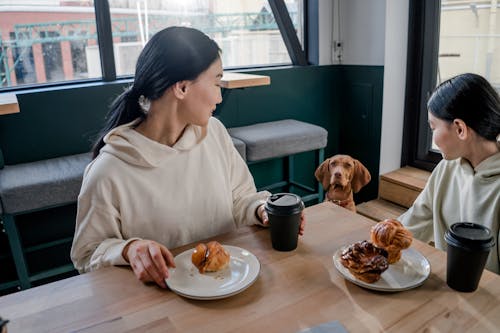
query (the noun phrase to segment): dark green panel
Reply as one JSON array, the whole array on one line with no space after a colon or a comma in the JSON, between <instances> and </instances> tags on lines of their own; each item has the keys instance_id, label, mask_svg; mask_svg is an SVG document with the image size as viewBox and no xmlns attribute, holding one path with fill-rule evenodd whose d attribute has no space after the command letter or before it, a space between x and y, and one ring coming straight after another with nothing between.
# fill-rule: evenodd
<instances>
[{"instance_id":1,"label":"dark green panel","mask_svg":"<svg viewBox=\"0 0 500 333\"><path fill-rule=\"evenodd\" d=\"M92 144L92 139L97 133L102 124L109 105L115 96L123 90L123 84L101 84L83 87L52 90L26 92L17 94L21 112L16 114L7 115L0 117L0 145L6 165L16 164L89 151Z\"/></svg>"},{"instance_id":2,"label":"dark green panel","mask_svg":"<svg viewBox=\"0 0 500 333\"><path fill-rule=\"evenodd\" d=\"M381 123L382 111L383 73L383 67L367 66L343 66L341 76L343 82L341 98L342 111L340 119L341 123L339 140L341 149L340 153L347 154L361 161L368 169L372 176L372 181L355 196L355 201L358 203L376 198L378 194L378 180L380 156Z\"/></svg>"}]
</instances>

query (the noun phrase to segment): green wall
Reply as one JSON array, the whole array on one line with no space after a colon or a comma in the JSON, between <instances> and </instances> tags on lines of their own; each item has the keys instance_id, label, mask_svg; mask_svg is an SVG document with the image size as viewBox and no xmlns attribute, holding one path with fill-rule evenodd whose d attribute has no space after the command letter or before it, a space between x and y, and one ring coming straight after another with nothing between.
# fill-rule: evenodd
<instances>
[{"instance_id":1,"label":"green wall","mask_svg":"<svg viewBox=\"0 0 500 333\"><path fill-rule=\"evenodd\" d=\"M383 79L383 66L312 66L282 68L254 71L250 73L270 75L272 85L223 91L224 101L217 109L217 116L228 128L261 122L292 118L319 125L328 130L328 144L325 150L325 158L338 153L348 154L360 160L372 173L372 182L354 197L358 203L377 197L378 182ZM94 138L101 127L109 105L115 96L121 92L131 81L80 85L69 85L61 88L25 91L17 93L21 113L0 116L0 152L6 165L10 165L89 151ZM76 206L71 205L17 217L25 244L36 248L36 244L71 237L73 232ZM69 262L69 244L62 243L51 251L46 249L44 253L32 252L27 258L33 269L42 271ZM275 160L249 166L258 187L280 180L283 175L281 160ZM314 185L314 155L310 153L298 154L295 178L304 184ZM0 283L11 280L15 274L4 235L0 234Z\"/></svg>"}]
</instances>

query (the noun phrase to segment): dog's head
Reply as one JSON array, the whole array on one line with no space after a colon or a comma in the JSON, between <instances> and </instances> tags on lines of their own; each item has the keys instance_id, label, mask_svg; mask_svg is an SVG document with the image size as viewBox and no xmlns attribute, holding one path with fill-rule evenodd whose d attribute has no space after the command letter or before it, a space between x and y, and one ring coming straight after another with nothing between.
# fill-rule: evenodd
<instances>
[{"instance_id":1,"label":"dog's head","mask_svg":"<svg viewBox=\"0 0 500 333\"><path fill-rule=\"evenodd\" d=\"M371 176L367 168L359 161L348 155L336 155L327 159L316 169L315 174L316 179L321 182L324 189L327 190L332 185L339 185L343 187L347 186L349 182L354 193L356 193L371 180Z\"/></svg>"}]
</instances>

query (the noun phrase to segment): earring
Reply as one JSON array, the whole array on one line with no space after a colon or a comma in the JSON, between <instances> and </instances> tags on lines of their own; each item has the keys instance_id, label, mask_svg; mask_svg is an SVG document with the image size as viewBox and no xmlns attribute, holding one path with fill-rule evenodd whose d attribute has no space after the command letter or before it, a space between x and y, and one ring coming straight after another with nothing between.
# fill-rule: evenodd
<instances>
[{"instance_id":1,"label":"earring","mask_svg":"<svg viewBox=\"0 0 500 333\"><path fill-rule=\"evenodd\" d=\"M143 95L142 94L139 98L138 103L139 104L141 109L146 116L149 113L151 104L151 101Z\"/></svg>"}]
</instances>

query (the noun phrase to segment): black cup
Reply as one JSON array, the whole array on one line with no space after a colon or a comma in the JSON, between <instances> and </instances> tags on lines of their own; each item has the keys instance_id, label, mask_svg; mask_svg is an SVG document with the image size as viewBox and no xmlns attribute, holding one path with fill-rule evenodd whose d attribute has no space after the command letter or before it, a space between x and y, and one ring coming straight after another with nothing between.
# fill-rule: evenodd
<instances>
[{"instance_id":1,"label":"black cup","mask_svg":"<svg viewBox=\"0 0 500 333\"><path fill-rule=\"evenodd\" d=\"M478 224L466 222L462 222L453 224L444 236L447 246L447 274L446 278L448 286L458 291L467 292L475 291L477 288L489 254L490 250L495 244L495 242L490 229Z\"/></svg>"},{"instance_id":2,"label":"black cup","mask_svg":"<svg viewBox=\"0 0 500 333\"><path fill-rule=\"evenodd\" d=\"M278 193L269 197L266 203L265 207L269 220L271 232L271 239L273 248L279 251L293 251L297 246L301 213L304 208L304 204L299 196L291 193Z\"/></svg>"}]
</instances>

